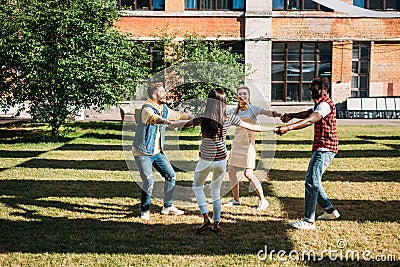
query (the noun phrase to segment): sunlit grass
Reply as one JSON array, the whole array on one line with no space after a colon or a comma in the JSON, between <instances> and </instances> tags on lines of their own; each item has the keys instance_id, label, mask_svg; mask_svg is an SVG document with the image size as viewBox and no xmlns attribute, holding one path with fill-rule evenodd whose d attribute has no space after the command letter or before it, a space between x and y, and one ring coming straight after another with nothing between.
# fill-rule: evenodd
<instances>
[{"instance_id":1,"label":"sunlit grass","mask_svg":"<svg viewBox=\"0 0 400 267\"><path fill-rule=\"evenodd\" d=\"M385 262L384 265L398 265L400 257L400 229L398 211L400 207L400 126L339 126L340 151L331 164L323 178L324 187L341 216L339 220L318 222L316 231L297 231L290 228L287 222L302 218L304 201L304 178L311 152L312 128L291 132L275 139L264 140L258 135L258 151L276 150L272 165L262 152L258 154L261 169L256 171L256 176L263 180L263 188L270 205L266 211L256 211L258 200L255 193L248 191L248 182L241 179L240 188L242 206L222 208L222 231L218 236L208 231L198 236L194 231L202 221L191 190L194 169L198 158L199 129L189 129L182 132L168 131L166 144L168 149L167 154L177 171L176 203L180 203L179 190L190 196L192 206L185 202L185 216L161 216L162 198L152 199L151 222L140 221L140 187L134 181L141 181L135 166L129 169L125 158L130 152L123 152L123 137L130 133L122 132L122 123L68 123L63 128L63 136L57 139L51 138L48 127L39 124L21 123L0 128L0 266L266 266L310 266L319 262L294 261L287 255L291 251L312 250L320 254L326 249L337 250L339 241L346 241L345 250L362 252L368 250L372 257L381 254L396 256L397 262ZM359 261L335 261L323 254L321 266L364 266L374 264L363 259ZM266 247L274 251L266 261L260 261L256 255ZM223 203L231 199L231 193L224 192ZM157 175L157 186L162 187L163 180ZM278 250L283 250L287 253L281 260Z\"/></svg>"}]
</instances>

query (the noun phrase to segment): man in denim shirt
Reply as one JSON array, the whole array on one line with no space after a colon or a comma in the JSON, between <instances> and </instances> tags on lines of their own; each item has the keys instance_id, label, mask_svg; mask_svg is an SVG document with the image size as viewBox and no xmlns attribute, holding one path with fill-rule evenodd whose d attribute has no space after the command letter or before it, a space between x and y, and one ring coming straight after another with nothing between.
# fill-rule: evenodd
<instances>
[{"instance_id":1,"label":"man in denim shirt","mask_svg":"<svg viewBox=\"0 0 400 267\"><path fill-rule=\"evenodd\" d=\"M167 93L162 82L155 82L148 85L148 97L143 105L141 110L137 117L137 127L133 144L133 154L143 183L141 197L141 219L146 220L150 220L150 202L154 184L153 166L165 179L164 188L164 203L161 214L181 215L185 212L178 209L172 204L173 200L173 193L176 180L176 174L171 165L163 150L166 128L167 125L171 125L173 120L183 120L192 119L193 116L169 109L165 104Z\"/></svg>"}]
</instances>

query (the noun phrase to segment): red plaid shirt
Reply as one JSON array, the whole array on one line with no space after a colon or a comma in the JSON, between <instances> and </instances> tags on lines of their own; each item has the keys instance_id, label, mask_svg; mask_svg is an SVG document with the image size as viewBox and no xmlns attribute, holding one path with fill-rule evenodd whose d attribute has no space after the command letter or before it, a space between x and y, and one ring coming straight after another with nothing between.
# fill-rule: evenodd
<instances>
[{"instance_id":1,"label":"red plaid shirt","mask_svg":"<svg viewBox=\"0 0 400 267\"><path fill-rule=\"evenodd\" d=\"M338 142L339 144L338 136L336 128L336 110L335 106L330 98L326 96L323 96L316 101L315 107L322 102L326 102L331 108L331 112L326 116L319 121L314 124L314 141L312 151L316 151L320 148L326 148L335 153L336 155L338 152Z\"/></svg>"}]
</instances>

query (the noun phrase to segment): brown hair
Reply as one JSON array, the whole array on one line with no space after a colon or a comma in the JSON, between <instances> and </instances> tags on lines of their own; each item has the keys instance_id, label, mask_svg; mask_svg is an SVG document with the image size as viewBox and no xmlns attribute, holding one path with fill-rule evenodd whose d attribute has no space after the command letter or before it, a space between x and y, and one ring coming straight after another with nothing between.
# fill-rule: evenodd
<instances>
[{"instance_id":1,"label":"brown hair","mask_svg":"<svg viewBox=\"0 0 400 267\"><path fill-rule=\"evenodd\" d=\"M250 101L250 91L249 87L245 86L241 86L243 87L238 87L236 91L238 93L239 90L243 89L247 90L247 91L249 95L249 104L251 104ZM239 103L239 101L234 111L234 115L235 114L237 115L240 108Z\"/></svg>"},{"instance_id":2,"label":"brown hair","mask_svg":"<svg viewBox=\"0 0 400 267\"><path fill-rule=\"evenodd\" d=\"M148 97L151 98L152 98L152 95L154 92L155 91L161 87L165 86L164 85L163 82L152 82L148 84L148 90L147 88Z\"/></svg>"},{"instance_id":3,"label":"brown hair","mask_svg":"<svg viewBox=\"0 0 400 267\"><path fill-rule=\"evenodd\" d=\"M202 134L209 136L214 136L218 134L221 139L223 136L223 128L224 122L226 118L226 94L222 88L214 88L209 94L207 100L206 108L204 114L204 116L201 122L201 130Z\"/></svg>"}]
</instances>

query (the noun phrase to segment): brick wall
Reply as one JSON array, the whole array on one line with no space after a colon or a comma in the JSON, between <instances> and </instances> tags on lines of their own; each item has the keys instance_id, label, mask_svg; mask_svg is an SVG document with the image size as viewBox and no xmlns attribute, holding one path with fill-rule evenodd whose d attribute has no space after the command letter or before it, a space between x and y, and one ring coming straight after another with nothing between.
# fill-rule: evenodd
<instances>
[{"instance_id":1,"label":"brick wall","mask_svg":"<svg viewBox=\"0 0 400 267\"><path fill-rule=\"evenodd\" d=\"M400 19L347 18L343 17L336 12L319 12L307 11L301 12L273 11L274 17L270 17L271 0L264 0L261 4L256 1L248 2L246 6L246 12L252 16L246 18L248 28L245 36L245 18L230 14L226 15L220 12L184 12L185 0L165 0L165 12L148 14L142 13L133 13L121 19L116 25L121 31L130 33L135 37L146 39L151 38L160 33L159 29L180 36L189 33L195 33L201 36L213 38L226 38L230 39L249 38L264 36L270 37L272 41L302 41L313 42L326 41L333 42L332 61L332 87L334 102L343 102L350 96L351 82L352 40L372 42L371 55L370 92L371 96L400 95ZM247 40L246 63L256 63L257 57L253 60L250 54L263 53L263 49L247 51L250 45ZM254 15L269 21L265 25L251 24ZM267 81L264 76L269 73L268 69L260 69L260 80ZM397 44L393 42L389 45L381 43L376 43L380 40L397 40ZM266 91L268 97L270 89L267 82L265 86L261 85L262 89ZM353 0L341 0L352 5ZM269 56L271 52L265 48L266 52ZM256 32L256 36L251 35Z\"/></svg>"},{"instance_id":2,"label":"brick wall","mask_svg":"<svg viewBox=\"0 0 400 267\"><path fill-rule=\"evenodd\" d=\"M348 39L346 38L361 40L375 40L383 38L388 39L398 38L400 35L400 19L378 19L356 18L327 18L323 17L319 18L301 18L293 17L291 18L275 17L272 20L272 37L277 38L299 40L307 40L309 41L314 39L323 40Z\"/></svg>"},{"instance_id":3,"label":"brick wall","mask_svg":"<svg viewBox=\"0 0 400 267\"><path fill-rule=\"evenodd\" d=\"M384 42L381 43L375 42L372 46L370 73L370 83L371 85L370 96L400 96L400 42L396 43Z\"/></svg>"},{"instance_id":4,"label":"brick wall","mask_svg":"<svg viewBox=\"0 0 400 267\"><path fill-rule=\"evenodd\" d=\"M350 96L351 82L352 41L343 41L344 40L355 40L359 41L372 42L371 53L370 80L370 96L386 96L391 95L396 96L400 96L400 41L394 42L378 43L377 40L398 40L400 35L400 19L379 19L357 18L299 18L295 17L289 18L272 18L272 36L274 40L291 41L333 41L332 62L332 83L333 97L336 102L341 102Z\"/></svg>"},{"instance_id":5,"label":"brick wall","mask_svg":"<svg viewBox=\"0 0 400 267\"><path fill-rule=\"evenodd\" d=\"M166 0L165 3L165 11L168 12L182 12L184 10L185 6L185 0Z\"/></svg>"},{"instance_id":6,"label":"brick wall","mask_svg":"<svg viewBox=\"0 0 400 267\"><path fill-rule=\"evenodd\" d=\"M332 93L333 99L335 103L339 103L345 101L351 94L351 79L352 57L352 41L344 41L342 42L334 42L332 46Z\"/></svg>"},{"instance_id":7,"label":"brick wall","mask_svg":"<svg viewBox=\"0 0 400 267\"><path fill-rule=\"evenodd\" d=\"M170 32L174 32L178 31L178 36L188 33L196 33L201 36L210 37L214 38L218 36L221 38L239 38L244 36L244 18L226 17L178 17L144 16L142 17L124 17L119 21L115 23L115 26L119 28L123 32L131 33L134 37L151 37L159 32L157 28L165 30L166 28Z\"/></svg>"}]
</instances>

